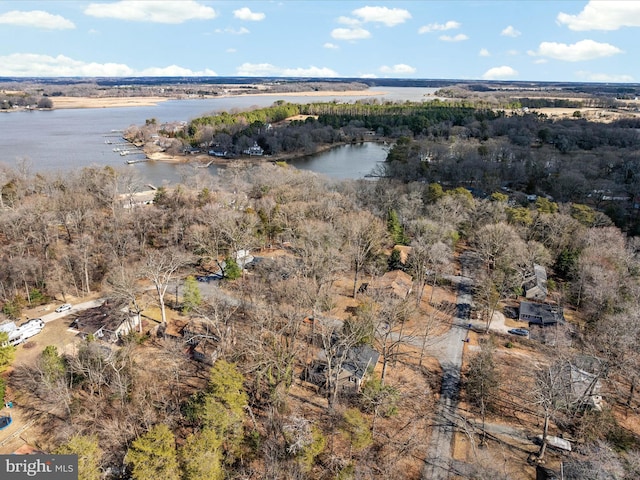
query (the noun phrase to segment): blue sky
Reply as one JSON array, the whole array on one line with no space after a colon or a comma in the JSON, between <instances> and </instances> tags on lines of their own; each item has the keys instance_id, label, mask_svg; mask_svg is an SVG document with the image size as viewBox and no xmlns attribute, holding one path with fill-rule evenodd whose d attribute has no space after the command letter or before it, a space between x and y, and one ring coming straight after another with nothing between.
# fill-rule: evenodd
<instances>
[{"instance_id":1,"label":"blue sky","mask_svg":"<svg viewBox=\"0 0 640 480\"><path fill-rule=\"evenodd\" d=\"M475 79L553 81L640 82L640 1L549 1L465 1L461 0L367 1L328 0L222 1L207 0L35 1L4 1L0 2L0 76L37 77L80 76L270 76L453 79Z\"/></svg>"}]
</instances>

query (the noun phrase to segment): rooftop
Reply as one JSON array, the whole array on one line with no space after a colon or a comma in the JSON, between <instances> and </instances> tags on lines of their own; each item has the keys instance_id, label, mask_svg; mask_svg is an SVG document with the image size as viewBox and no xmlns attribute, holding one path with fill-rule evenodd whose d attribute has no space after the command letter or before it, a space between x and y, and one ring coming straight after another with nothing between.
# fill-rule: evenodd
<instances>
[{"instance_id":1,"label":"rooftop","mask_svg":"<svg viewBox=\"0 0 640 480\"><path fill-rule=\"evenodd\" d=\"M523 301L520 305L519 312L519 320L531 324L539 325L543 326L548 325L554 325L558 323L564 323L565 321L562 307L555 305L530 302Z\"/></svg>"}]
</instances>

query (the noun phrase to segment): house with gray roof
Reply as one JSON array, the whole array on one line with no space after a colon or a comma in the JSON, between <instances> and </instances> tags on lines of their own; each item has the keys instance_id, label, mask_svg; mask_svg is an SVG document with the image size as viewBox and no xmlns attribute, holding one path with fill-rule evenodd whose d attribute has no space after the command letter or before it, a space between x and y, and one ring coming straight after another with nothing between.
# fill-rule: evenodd
<instances>
[{"instance_id":1,"label":"house with gray roof","mask_svg":"<svg viewBox=\"0 0 640 480\"><path fill-rule=\"evenodd\" d=\"M545 267L534 263L533 273L524 280L523 287L525 297L530 300L543 301L546 299L548 293L547 284L547 276Z\"/></svg>"}]
</instances>

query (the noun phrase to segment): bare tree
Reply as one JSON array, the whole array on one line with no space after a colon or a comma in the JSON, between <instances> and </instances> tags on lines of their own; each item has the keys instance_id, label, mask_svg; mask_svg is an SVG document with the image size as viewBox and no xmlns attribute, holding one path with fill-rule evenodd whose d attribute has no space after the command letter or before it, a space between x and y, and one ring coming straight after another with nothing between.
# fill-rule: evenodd
<instances>
[{"instance_id":1,"label":"bare tree","mask_svg":"<svg viewBox=\"0 0 640 480\"><path fill-rule=\"evenodd\" d=\"M142 266L142 273L152 282L155 289L161 311L162 325L166 327L165 295L168 288L177 271L189 262L189 256L182 251L175 248L171 248L160 251L156 250L148 250L145 255Z\"/></svg>"},{"instance_id":2,"label":"bare tree","mask_svg":"<svg viewBox=\"0 0 640 480\"><path fill-rule=\"evenodd\" d=\"M346 214L340 221L345 241L346 253L352 264L354 271L354 275L352 295L355 298L357 291L357 282L362 269L376 255L381 252L382 247L387 243L388 234L384 225L380 219L367 212L362 212Z\"/></svg>"},{"instance_id":3,"label":"bare tree","mask_svg":"<svg viewBox=\"0 0 640 480\"><path fill-rule=\"evenodd\" d=\"M445 272L451 265L451 248L441 241L431 244L424 243L420 237L411 243L412 249L409 255L408 264L418 286L418 291L416 297L416 304L419 306L422 300L424 289L427 284L430 277L432 278L429 302L431 305L437 281L440 275Z\"/></svg>"},{"instance_id":4,"label":"bare tree","mask_svg":"<svg viewBox=\"0 0 640 480\"><path fill-rule=\"evenodd\" d=\"M481 344L481 350L470 359L465 386L466 392L469 398L469 402L477 406L480 410L482 421L482 439L480 445L484 445L486 440L486 433L485 422L487 410L491 408L493 400L498 390L500 381L499 377L499 373L496 367L493 356L494 352L494 347L490 340Z\"/></svg>"},{"instance_id":5,"label":"bare tree","mask_svg":"<svg viewBox=\"0 0 640 480\"><path fill-rule=\"evenodd\" d=\"M117 271L113 272L107 279L107 283L111 289L111 295L117 300L123 300L129 308L133 307L133 312L139 317L145 306L141 302L144 288L139 282L139 273L134 269L129 267L121 266ZM142 331L142 322L140 318L138 324L140 334Z\"/></svg>"},{"instance_id":6,"label":"bare tree","mask_svg":"<svg viewBox=\"0 0 640 480\"><path fill-rule=\"evenodd\" d=\"M540 447L537 456L539 460L543 460L548 444L548 438L550 422L557 419L564 412L571 412L572 408L580 399L576 397L572 388L572 371L573 366L569 360L561 357L548 365L540 365L534 373L535 381L535 386L533 390L534 403L538 406L543 418L543 428Z\"/></svg>"},{"instance_id":7,"label":"bare tree","mask_svg":"<svg viewBox=\"0 0 640 480\"><path fill-rule=\"evenodd\" d=\"M326 367L324 376L326 396L329 410L333 411L335 407L338 396L340 384L340 375L344 364L348 357L350 349L359 344L365 336L369 334L369 327L359 322L351 322L350 328L344 329L342 322L327 320L320 320L318 323L318 329L322 343L325 357Z\"/></svg>"}]
</instances>

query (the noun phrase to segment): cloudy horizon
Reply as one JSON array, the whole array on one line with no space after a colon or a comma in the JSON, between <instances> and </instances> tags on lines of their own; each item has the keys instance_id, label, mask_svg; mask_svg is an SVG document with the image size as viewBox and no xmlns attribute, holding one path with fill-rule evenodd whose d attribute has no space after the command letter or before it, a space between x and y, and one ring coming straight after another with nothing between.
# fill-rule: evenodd
<instances>
[{"instance_id":1,"label":"cloudy horizon","mask_svg":"<svg viewBox=\"0 0 640 480\"><path fill-rule=\"evenodd\" d=\"M635 28L640 27L640 2L614 1L522 2L482 1L432 2L388 1L385 6L358 1L253 1L249 2L197 0L41 1L8 1L0 2L0 77L262 76L285 77L461 79L552 81L637 82L640 77L636 58Z\"/></svg>"}]
</instances>

